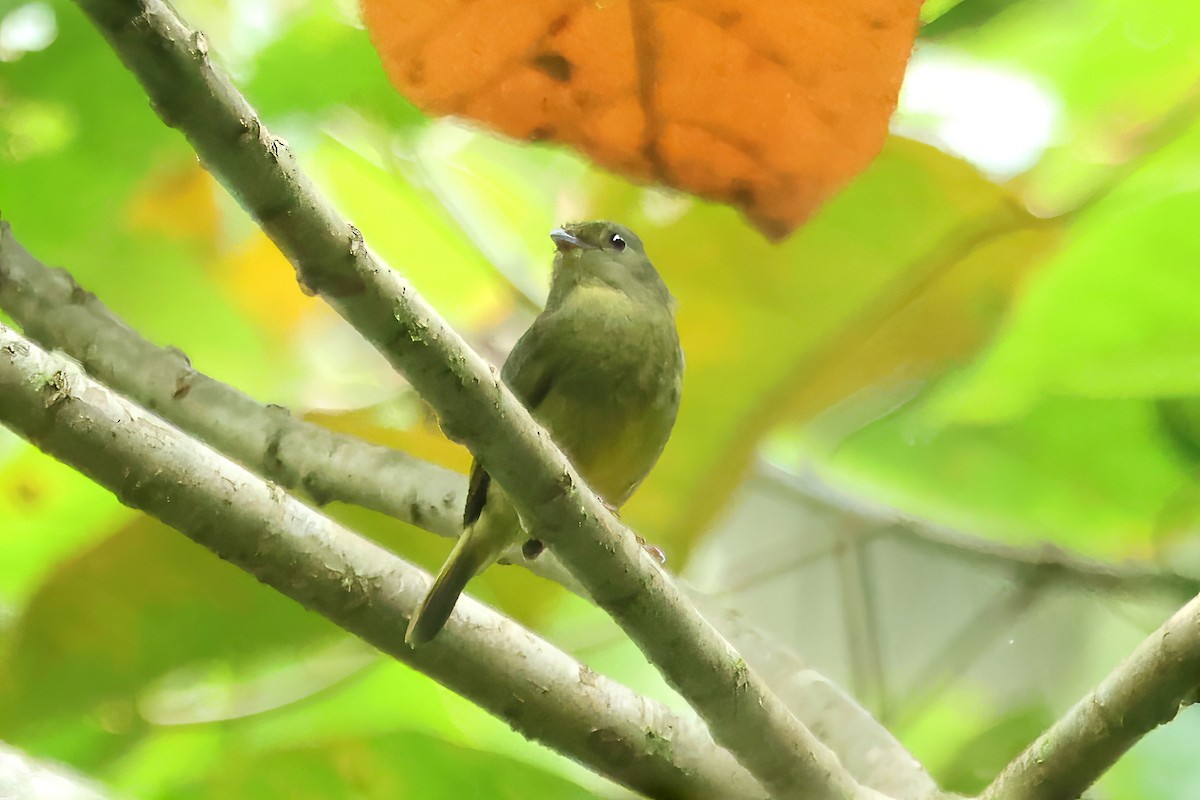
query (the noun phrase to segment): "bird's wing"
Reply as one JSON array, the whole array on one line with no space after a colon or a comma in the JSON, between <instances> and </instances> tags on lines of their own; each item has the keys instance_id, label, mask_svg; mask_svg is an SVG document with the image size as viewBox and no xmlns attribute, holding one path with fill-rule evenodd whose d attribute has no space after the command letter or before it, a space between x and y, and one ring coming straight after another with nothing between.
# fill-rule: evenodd
<instances>
[{"instance_id":1,"label":"bird's wing","mask_svg":"<svg viewBox=\"0 0 1200 800\"><path fill-rule=\"evenodd\" d=\"M534 413L551 389L558 366L555 349L546 345L553 338L553 334L548 332L553 326L553 315L544 313L538 317L513 348L501 371L501 377L530 413ZM490 477L477 460L473 461L464 511L464 527L469 526L478 519L485 505Z\"/></svg>"},{"instance_id":2,"label":"bird's wing","mask_svg":"<svg viewBox=\"0 0 1200 800\"><path fill-rule=\"evenodd\" d=\"M468 491L464 508L463 524L464 529L470 526L479 518L485 505L488 485L490 481L490 477L477 461L473 459L469 482Z\"/></svg>"},{"instance_id":3,"label":"bird's wing","mask_svg":"<svg viewBox=\"0 0 1200 800\"><path fill-rule=\"evenodd\" d=\"M555 347L557 315L552 312L540 315L517 342L502 368L501 375L503 380L527 409L533 414L548 394L561 367L562 343Z\"/></svg>"}]
</instances>

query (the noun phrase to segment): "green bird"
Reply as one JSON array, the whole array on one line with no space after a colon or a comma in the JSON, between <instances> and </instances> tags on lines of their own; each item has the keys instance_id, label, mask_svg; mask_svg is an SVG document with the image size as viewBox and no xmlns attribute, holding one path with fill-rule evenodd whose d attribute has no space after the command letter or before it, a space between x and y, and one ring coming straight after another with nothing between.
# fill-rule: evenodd
<instances>
[{"instance_id":1,"label":"green bird","mask_svg":"<svg viewBox=\"0 0 1200 800\"><path fill-rule=\"evenodd\" d=\"M576 470L611 509L619 508L634 492L660 456L674 424L680 399L684 363L674 319L675 301L646 254L641 240L628 228L607 220L565 225L550 232L557 249L550 291L545 308L515 345L501 371L503 380L571 461ZM523 542L526 557L533 558L542 549L534 531L526 531L506 494L476 461L472 467L464 513L464 530L425 598L410 619L405 641L414 648L431 640L442 629L466 584L512 545Z\"/></svg>"}]
</instances>

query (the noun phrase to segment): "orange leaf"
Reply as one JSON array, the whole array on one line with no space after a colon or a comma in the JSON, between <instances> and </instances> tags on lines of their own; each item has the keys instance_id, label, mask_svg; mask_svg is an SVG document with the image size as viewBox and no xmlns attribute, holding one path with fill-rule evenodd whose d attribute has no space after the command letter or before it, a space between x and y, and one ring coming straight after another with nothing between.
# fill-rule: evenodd
<instances>
[{"instance_id":1,"label":"orange leaf","mask_svg":"<svg viewBox=\"0 0 1200 800\"><path fill-rule=\"evenodd\" d=\"M797 0L787 3L754 3L731 0L528 0L444 0L413 3L402 0L363 0L364 18L389 75L400 92L430 113L469 116L518 139L559 141L576 146L599 164L641 180L652 180L738 206L766 234L780 238L793 230L839 187L866 166L881 149L916 30L921 0Z\"/></svg>"}]
</instances>

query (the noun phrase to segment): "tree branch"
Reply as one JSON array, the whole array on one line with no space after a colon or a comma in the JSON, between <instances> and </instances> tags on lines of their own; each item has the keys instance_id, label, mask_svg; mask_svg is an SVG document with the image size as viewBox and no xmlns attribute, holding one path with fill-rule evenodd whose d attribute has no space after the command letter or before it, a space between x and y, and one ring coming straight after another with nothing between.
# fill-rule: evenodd
<instances>
[{"instance_id":1,"label":"tree branch","mask_svg":"<svg viewBox=\"0 0 1200 800\"><path fill-rule=\"evenodd\" d=\"M392 448L377 445L296 418L283 406L261 404L242 392L193 368L185 354L175 348L159 348L131 328L98 298L81 287L67 270L48 268L20 245L6 220L0 219L0 307L22 328L25 335L47 348L61 350L77 360L90 374L263 477L321 505L338 500L385 514L446 538L459 536L465 492L465 477ZM580 594L578 583L551 554L530 562L520 556L520 546L513 546L509 559Z\"/></svg>"},{"instance_id":2,"label":"tree branch","mask_svg":"<svg viewBox=\"0 0 1200 800\"><path fill-rule=\"evenodd\" d=\"M1006 767L981 796L982 800L1055 800L1078 797L1124 753L1153 729L1172 720L1183 705L1194 699L1200 667L1200 596L1185 605L1147 639L1092 691Z\"/></svg>"},{"instance_id":3,"label":"tree branch","mask_svg":"<svg viewBox=\"0 0 1200 800\"><path fill-rule=\"evenodd\" d=\"M126 505L146 511L283 593L502 718L516 730L637 791L655 797L762 797L763 791L729 754L715 745L696 717L682 716L602 676L482 604L464 598L440 647L414 651L403 644L404 618L428 588L428 575L382 548L340 526L95 381L64 355L49 353L0 324L0 421L44 450L109 489Z\"/></svg>"},{"instance_id":4,"label":"tree branch","mask_svg":"<svg viewBox=\"0 0 1200 800\"><path fill-rule=\"evenodd\" d=\"M228 79L211 65L204 36L187 28L161 0L77 0L132 72L140 79L161 119L184 132L206 167L233 192L295 266L301 283L318 293L385 355L437 412L448 437L466 443L488 472L506 489L519 512L573 572L596 602L615 618L666 678L707 722L717 742L730 750L775 796L819 799L869 796L811 731L798 721L705 620L579 478L576 472L499 379L497 371L474 353L409 284L372 254L359 231L339 216L297 167L285 142L272 136ZM430 646L432 658L456 645L438 640Z\"/></svg>"},{"instance_id":5,"label":"tree branch","mask_svg":"<svg viewBox=\"0 0 1200 800\"><path fill-rule=\"evenodd\" d=\"M379 446L297 419L284 407L260 404L242 392L194 369L185 354L175 348L160 348L143 338L91 293L81 288L67 271L47 268L17 242L7 221L0 219L0 305L30 338L49 348L60 349L79 361L90 374L267 479L312 498L320 506L335 499L378 511L451 539L460 535L465 477L388 447Z\"/></svg>"},{"instance_id":6,"label":"tree branch","mask_svg":"<svg viewBox=\"0 0 1200 800\"><path fill-rule=\"evenodd\" d=\"M909 544L961 560L1010 571L1020 578L1070 585L1089 591L1135 594L1157 593L1179 598L1180 602L1200 592L1200 578L1180 573L1158 564L1130 560L1114 563L1089 558L1053 545L1018 546L960 532L903 514L893 509L865 502L823 482L816 474L795 475L761 461L756 467L756 478L787 493L812 513L821 515L831 529L846 531L846 536L874 539L889 536ZM774 564L772 574L795 568L794 562Z\"/></svg>"},{"instance_id":7,"label":"tree branch","mask_svg":"<svg viewBox=\"0 0 1200 800\"><path fill-rule=\"evenodd\" d=\"M188 433L295 492L314 484L328 488L328 499L360 504L446 536L458 535L463 486L460 477L408 455L294 419L280 408L258 404L236 389L192 369L179 351L158 348L130 328L98 299L81 288L65 270L48 268L20 246L7 223L0 219L0 306L43 348L62 350L105 384L147 406ZM720 631L745 654L750 665L780 694L794 714L820 734L860 781L895 798L919 800L937 795L937 787L911 755L860 705L768 636L752 628L742 617L691 589L688 596ZM532 562L517 558L513 561L575 588L577 584L560 565L545 556ZM269 456L261 448L272 440L280 443Z\"/></svg>"}]
</instances>

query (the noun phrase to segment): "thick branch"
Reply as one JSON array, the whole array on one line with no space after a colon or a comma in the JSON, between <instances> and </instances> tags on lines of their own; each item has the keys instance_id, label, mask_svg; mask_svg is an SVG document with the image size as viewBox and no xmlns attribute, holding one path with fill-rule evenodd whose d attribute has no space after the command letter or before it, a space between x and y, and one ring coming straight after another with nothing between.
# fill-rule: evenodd
<instances>
[{"instance_id":1,"label":"thick branch","mask_svg":"<svg viewBox=\"0 0 1200 800\"><path fill-rule=\"evenodd\" d=\"M337 500L383 513L439 535L455 539L461 532L465 477L394 449L377 445L296 418L283 406L260 404L237 389L194 369L185 354L175 348L158 348L127 325L96 296L80 287L69 272L44 265L17 242L7 221L0 219L0 307L22 327L25 335L48 349L59 349L76 359L91 375L262 476L321 505ZM551 554L531 562L520 557L520 548L514 545L512 561L579 592L578 584Z\"/></svg>"},{"instance_id":2,"label":"thick branch","mask_svg":"<svg viewBox=\"0 0 1200 800\"><path fill-rule=\"evenodd\" d=\"M1054 800L1078 797L1147 732L1174 719L1181 706L1194 699L1200 667L1200 596L1185 605L1148 638L1090 693L1015 759L981 796L983 800Z\"/></svg>"},{"instance_id":3,"label":"thick branch","mask_svg":"<svg viewBox=\"0 0 1200 800\"><path fill-rule=\"evenodd\" d=\"M150 408L187 432L237 460L292 491L316 484L328 488L329 498L364 505L449 537L458 534L463 482L429 463L294 419L279 408L257 404L236 389L191 369L180 352L156 347L126 325L96 297L80 288L67 271L49 269L21 247L4 221L0 219L0 304L43 348L64 350L100 381ZM753 629L743 618L693 590L689 596L726 637L748 655L748 662L780 693L790 709L828 743L859 780L895 798L924 798L936 795L936 786L907 751L858 704L772 639ZM571 579L560 566L544 556L534 561L514 560L556 580ZM274 441L280 444L269 454L259 449ZM807 494L804 503L820 503ZM190 390L176 391L181 382Z\"/></svg>"},{"instance_id":4,"label":"thick branch","mask_svg":"<svg viewBox=\"0 0 1200 800\"><path fill-rule=\"evenodd\" d=\"M382 650L420 670L508 722L516 730L629 787L654 797L761 797L762 791L726 752L715 746L697 718L680 716L589 669L483 605L464 598L443 646L413 651L403 643L404 618L427 589L429 576L373 543L345 529L93 380L64 355L48 353L0 324L0 422L115 493L123 503L150 513L268 584Z\"/></svg>"},{"instance_id":5,"label":"thick branch","mask_svg":"<svg viewBox=\"0 0 1200 800\"><path fill-rule=\"evenodd\" d=\"M211 66L203 36L187 28L161 0L77 0L144 86L162 120L184 132L207 168L235 194L294 265L302 283L323 297L390 360L437 412L446 434L467 444L489 473L506 489L521 514L573 572L596 602L615 618L671 683L706 720L715 738L778 797L843 798L867 795L826 747L793 716L699 613L582 482L571 466L499 379L496 370L475 354L414 289L370 252L358 230L339 216L297 168L285 143L271 135L227 78ZM440 638L430 648L437 653L457 645Z\"/></svg>"},{"instance_id":6,"label":"thick branch","mask_svg":"<svg viewBox=\"0 0 1200 800\"><path fill-rule=\"evenodd\" d=\"M60 349L79 361L90 374L256 472L296 493L305 493L320 505L335 499L384 513L440 535L454 537L460 533L465 477L389 448L376 445L294 418L286 408L260 404L245 394L194 369L185 354L173 348L159 348L134 331L65 270L53 270L40 263L17 242L7 221L0 220L0 305L22 328L26 336L49 348Z\"/></svg>"}]
</instances>

